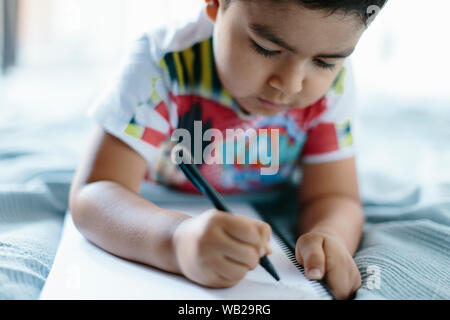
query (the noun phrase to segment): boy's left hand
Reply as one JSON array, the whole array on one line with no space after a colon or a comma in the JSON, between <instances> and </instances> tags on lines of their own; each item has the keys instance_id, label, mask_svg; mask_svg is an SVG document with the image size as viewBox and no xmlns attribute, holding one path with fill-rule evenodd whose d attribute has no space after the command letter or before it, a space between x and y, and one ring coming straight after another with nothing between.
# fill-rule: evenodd
<instances>
[{"instance_id":1,"label":"boy's left hand","mask_svg":"<svg viewBox=\"0 0 450 320\"><path fill-rule=\"evenodd\" d=\"M325 275L327 283L329 287L337 299L348 299L361 285L361 275L350 253L342 241L335 236L321 232L309 232L300 236L297 241L296 248L296 258L299 263L304 266L306 274L309 279L316 280L322 279ZM316 269L320 272L315 271Z\"/></svg>"}]
</instances>

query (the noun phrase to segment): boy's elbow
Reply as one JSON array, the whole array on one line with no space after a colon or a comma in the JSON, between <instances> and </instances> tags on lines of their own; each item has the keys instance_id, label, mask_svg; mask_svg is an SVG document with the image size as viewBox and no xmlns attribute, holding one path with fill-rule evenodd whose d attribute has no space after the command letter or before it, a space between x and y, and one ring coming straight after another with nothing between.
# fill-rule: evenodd
<instances>
[{"instance_id":1,"label":"boy's elbow","mask_svg":"<svg viewBox=\"0 0 450 320\"><path fill-rule=\"evenodd\" d=\"M69 210L72 214L76 211L75 206L76 198L79 192L79 190L80 188L75 186L75 183L72 182L69 193Z\"/></svg>"},{"instance_id":2,"label":"boy's elbow","mask_svg":"<svg viewBox=\"0 0 450 320\"><path fill-rule=\"evenodd\" d=\"M113 190L121 186L112 181L101 180L79 185L74 184L71 188L69 196L69 209L71 213L73 221L76 226L80 231L91 225L92 219L95 219L96 211L102 209L103 209L103 203L110 202L111 196L109 191Z\"/></svg>"},{"instance_id":3,"label":"boy's elbow","mask_svg":"<svg viewBox=\"0 0 450 320\"><path fill-rule=\"evenodd\" d=\"M97 191L95 189L99 186L97 186L101 181L94 182L81 185L72 184L70 192L69 197L69 209L71 213L73 221L76 227L81 231L85 228L83 227L90 225L89 219L93 218L92 217L92 209L93 207L91 202L95 199Z\"/></svg>"},{"instance_id":4,"label":"boy's elbow","mask_svg":"<svg viewBox=\"0 0 450 320\"><path fill-rule=\"evenodd\" d=\"M86 201L83 198L83 190L87 185L76 187L73 183L70 190L69 199L69 210L71 214L74 223L77 228L81 231L82 227L85 223L86 218L87 218L85 214L82 214L87 211L82 208L85 206L82 201Z\"/></svg>"}]
</instances>

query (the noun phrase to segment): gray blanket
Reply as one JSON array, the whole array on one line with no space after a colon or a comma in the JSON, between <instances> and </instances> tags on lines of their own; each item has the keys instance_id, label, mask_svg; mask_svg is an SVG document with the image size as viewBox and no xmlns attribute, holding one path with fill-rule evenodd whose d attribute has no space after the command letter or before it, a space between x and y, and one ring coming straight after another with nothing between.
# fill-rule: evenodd
<instances>
[{"instance_id":1,"label":"gray blanket","mask_svg":"<svg viewBox=\"0 0 450 320\"><path fill-rule=\"evenodd\" d=\"M391 198L385 196L383 202L376 198L381 194L364 193L364 210L367 218L364 235L355 257L356 262L362 275L363 285L357 293L356 299L450 299L449 257L450 223L450 200L450 186L443 186L425 189L412 188L389 190L384 181L384 190L388 190ZM19 185L1 186L0 192L0 299L37 299L51 268L58 244L64 215L67 205L71 175L70 171L57 173L44 174L26 183ZM278 202L278 218L271 220L275 227L289 236L291 242L295 243L295 239L292 235L292 222L295 217L288 201L279 201L278 195L270 201ZM151 200L154 195L144 188L143 195ZM256 203L260 201L257 197L249 200ZM426 196L433 193L433 197Z\"/></svg>"}]
</instances>

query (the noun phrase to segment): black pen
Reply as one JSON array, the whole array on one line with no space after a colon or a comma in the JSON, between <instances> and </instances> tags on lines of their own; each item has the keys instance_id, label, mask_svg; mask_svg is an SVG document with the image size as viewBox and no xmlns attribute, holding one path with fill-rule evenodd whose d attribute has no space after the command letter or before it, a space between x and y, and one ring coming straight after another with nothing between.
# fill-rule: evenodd
<instances>
[{"instance_id":1,"label":"black pen","mask_svg":"<svg viewBox=\"0 0 450 320\"><path fill-rule=\"evenodd\" d=\"M188 179L188 180L192 182L197 189L208 197L213 203L216 209L222 211L227 212L231 214L231 212L226 206L220 196L217 192L208 182L201 174L192 162L193 161L188 161L185 164L183 160L179 165L179 166ZM260 259L260 265L278 281L281 279L276 272L273 266L266 255ZM183 154L182 156L184 159L184 149L178 150Z\"/></svg>"}]
</instances>

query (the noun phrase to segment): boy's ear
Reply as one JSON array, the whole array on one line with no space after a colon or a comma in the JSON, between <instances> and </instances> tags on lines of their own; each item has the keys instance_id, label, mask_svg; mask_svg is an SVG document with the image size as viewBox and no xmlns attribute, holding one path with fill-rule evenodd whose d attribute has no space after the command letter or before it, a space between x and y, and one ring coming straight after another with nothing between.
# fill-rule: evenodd
<instances>
[{"instance_id":1,"label":"boy's ear","mask_svg":"<svg viewBox=\"0 0 450 320\"><path fill-rule=\"evenodd\" d=\"M205 0L206 4L207 2L206 10L205 8L207 16L214 22L216 21L217 14L219 9L219 0Z\"/></svg>"}]
</instances>

